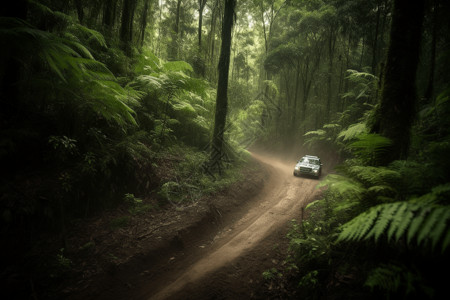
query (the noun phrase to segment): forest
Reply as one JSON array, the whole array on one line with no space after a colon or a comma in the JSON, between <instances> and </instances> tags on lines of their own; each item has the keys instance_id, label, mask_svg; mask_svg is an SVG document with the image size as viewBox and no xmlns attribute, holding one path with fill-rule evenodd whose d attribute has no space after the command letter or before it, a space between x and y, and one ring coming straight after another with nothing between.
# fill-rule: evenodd
<instances>
[{"instance_id":1,"label":"forest","mask_svg":"<svg viewBox=\"0 0 450 300\"><path fill-rule=\"evenodd\" d=\"M132 218L151 212L177 210L223 190L236 182L246 182L242 171L251 167L251 152L259 150L285 157L313 154L337 163L335 169L317 183L322 195L307 205L301 218L292 221L287 237L289 248L283 268L269 269L260 275L268 287L284 287L267 289L262 299L391 299L440 299L446 297L450 243L450 103L450 0L66 0L15 0L0 9L0 173L1 273L2 289L20 299L61 299L61 288L73 268L71 255L96 247L88 242L82 250L74 248L69 239L75 224L99 217L107 211L122 209L127 215L116 219L115 227L126 227Z\"/></svg>"}]
</instances>

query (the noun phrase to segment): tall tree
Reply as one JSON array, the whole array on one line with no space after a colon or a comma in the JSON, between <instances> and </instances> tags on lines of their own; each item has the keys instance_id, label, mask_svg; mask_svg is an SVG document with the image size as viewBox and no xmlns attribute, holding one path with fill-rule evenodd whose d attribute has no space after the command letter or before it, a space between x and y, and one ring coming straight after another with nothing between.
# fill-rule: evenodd
<instances>
[{"instance_id":1,"label":"tall tree","mask_svg":"<svg viewBox=\"0 0 450 300\"><path fill-rule=\"evenodd\" d=\"M199 10L199 14L198 33L198 42L199 52L201 52L202 34L203 13L207 1L208 0L198 0Z\"/></svg>"},{"instance_id":2,"label":"tall tree","mask_svg":"<svg viewBox=\"0 0 450 300\"><path fill-rule=\"evenodd\" d=\"M169 60L176 60L178 59L179 49L179 40L180 26L180 22L181 8L182 0L177 0L176 4L175 17L175 21L173 24L172 36L172 40L169 46L168 52L168 56Z\"/></svg>"},{"instance_id":3,"label":"tall tree","mask_svg":"<svg viewBox=\"0 0 450 300\"><path fill-rule=\"evenodd\" d=\"M140 28L140 45L143 46L145 37L145 29L146 31L148 13L150 5L150 0L145 0L144 7L142 13Z\"/></svg>"},{"instance_id":4,"label":"tall tree","mask_svg":"<svg viewBox=\"0 0 450 300\"><path fill-rule=\"evenodd\" d=\"M75 4L79 21L81 23L83 23L84 15L83 5L83 1L81 0L75 0Z\"/></svg>"},{"instance_id":5,"label":"tall tree","mask_svg":"<svg viewBox=\"0 0 450 300\"><path fill-rule=\"evenodd\" d=\"M218 67L219 74L217 91L214 128L212 140L212 158L217 157L220 164L223 151L223 140L227 114L228 99L227 95L228 89L228 81L230 60L231 40L231 36L234 18L236 0L225 0L225 5L222 29L222 40L221 49Z\"/></svg>"},{"instance_id":6,"label":"tall tree","mask_svg":"<svg viewBox=\"0 0 450 300\"><path fill-rule=\"evenodd\" d=\"M438 29L438 18L439 0L431 0L431 13L432 17L431 40L430 59L429 66L429 74L427 86L424 94L424 98L429 102L433 95L433 90L435 74L436 54L436 49Z\"/></svg>"},{"instance_id":7,"label":"tall tree","mask_svg":"<svg viewBox=\"0 0 450 300\"><path fill-rule=\"evenodd\" d=\"M116 13L117 1L119 0L106 0L104 4L103 13L102 24L106 26L108 30L112 28L114 26Z\"/></svg>"},{"instance_id":8,"label":"tall tree","mask_svg":"<svg viewBox=\"0 0 450 300\"><path fill-rule=\"evenodd\" d=\"M416 90L415 80L416 78L416 71L418 64L425 0L410 1L406 0L395 0L394 4L389 47L388 51L380 104L377 117L378 119L372 130L379 133L391 139L393 143L388 155L387 154L385 164L396 159L405 158L410 144L410 131L411 125L415 116Z\"/></svg>"},{"instance_id":9,"label":"tall tree","mask_svg":"<svg viewBox=\"0 0 450 300\"><path fill-rule=\"evenodd\" d=\"M124 0L123 5L121 25L120 34L120 39L122 43L122 47L125 52L129 55L131 54L132 39L134 14L136 6L137 0Z\"/></svg>"}]
</instances>

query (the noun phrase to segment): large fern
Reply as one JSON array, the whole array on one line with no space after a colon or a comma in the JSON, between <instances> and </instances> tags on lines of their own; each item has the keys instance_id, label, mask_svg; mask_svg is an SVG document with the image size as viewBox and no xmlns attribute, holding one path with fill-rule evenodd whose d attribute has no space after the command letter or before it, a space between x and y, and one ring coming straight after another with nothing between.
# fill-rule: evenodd
<instances>
[{"instance_id":1,"label":"large fern","mask_svg":"<svg viewBox=\"0 0 450 300\"><path fill-rule=\"evenodd\" d=\"M431 192L420 197L405 201L378 205L369 209L347 223L343 225L341 234L339 234L338 241L356 241L374 239L376 241L384 234L389 241L398 241L404 238L408 244L414 243L420 246L430 246L434 250L437 245L441 244L441 252L445 252L450 244L450 229L448 225L450 218L450 206L439 203L450 194L450 184L435 187Z\"/></svg>"},{"instance_id":2,"label":"large fern","mask_svg":"<svg viewBox=\"0 0 450 300\"><path fill-rule=\"evenodd\" d=\"M353 178L364 184L364 186L369 187L386 187L386 189L392 190L395 185L400 181L400 174L393 170L383 167L359 166L352 166L347 169L347 173Z\"/></svg>"},{"instance_id":3,"label":"large fern","mask_svg":"<svg viewBox=\"0 0 450 300\"><path fill-rule=\"evenodd\" d=\"M357 140L348 145L348 149L349 149L358 157L364 160L367 164L376 165L383 155L385 155L392 143L392 141L385 137L378 134L361 134L356 137Z\"/></svg>"},{"instance_id":4,"label":"large fern","mask_svg":"<svg viewBox=\"0 0 450 300\"><path fill-rule=\"evenodd\" d=\"M65 92L70 91L71 97L66 98L76 99L79 106L87 106L96 113L102 115L105 119L114 121L122 125L127 123L136 124L134 117L134 112L130 105L134 103L139 94L130 89L124 89L117 83L115 77L102 63L95 60L89 51L74 35L68 34L62 36L35 28L30 24L22 20L14 18L0 18L0 39L5 42L5 49L10 50L7 54L26 64L35 59L56 75L59 80L50 80L54 90L59 90ZM89 33L93 33L92 29Z\"/></svg>"},{"instance_id":5,"label":"large fern","mask_svg":"<svg viewBox=\"0 0 450 300\"><path fill-rule=\"evenodd\" d=\"M362 134L364 134L368 132L367 126L366 124L361 122L361 123L352 124L346 129L340 132L337 137L342 139L344 141L348 141L352 140L358 136Z\"/></svg>"}]
</instances>

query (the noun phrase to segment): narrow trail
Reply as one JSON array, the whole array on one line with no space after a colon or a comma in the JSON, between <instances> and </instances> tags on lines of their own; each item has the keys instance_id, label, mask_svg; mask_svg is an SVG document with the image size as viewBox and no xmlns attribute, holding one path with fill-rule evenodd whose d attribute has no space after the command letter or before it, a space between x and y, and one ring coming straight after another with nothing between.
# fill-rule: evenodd
<instances>
[{"instance_id":1,"label":"narrow trail","mask_svg":"<svg viewBox=\"0 0 450 300\"><path fill-rule=\"evenodd\" d=\"M167 272L142 284L135 298L152 300L169 299L218 299L198 289L216 289L208 283L214 277L216 281L223 281L222 285L227 283L226 278L232 276L226 266L232 265L237 259L241 258L240 268L245 268L245 264L253 264L258 263L258 257L242 258L252 250L261 247L271 247L263 241L273 232L286 227L289 221L299 217L301 207L305 205L314 195L317 191L316 186L318 181L314 179L293 177L293 164L287 164L275 159L253 153L254 158L263 163L265 171L269 173L269 177L263 188L255 198L248 212L238 220L226 225L207 245L203 245L201 252L192 256L174 268L168 268ZM221 296L220 299L229 299L225 296ZM231 286L224 289L234 289Z\"/></svg>"}]
</instances>

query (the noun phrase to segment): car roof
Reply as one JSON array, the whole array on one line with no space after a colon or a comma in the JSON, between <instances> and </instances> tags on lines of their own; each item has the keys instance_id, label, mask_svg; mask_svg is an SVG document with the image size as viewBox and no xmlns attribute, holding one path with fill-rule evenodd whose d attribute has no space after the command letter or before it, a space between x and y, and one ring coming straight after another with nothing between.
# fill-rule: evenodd
<instances>
[{"instance_id":1,"label":"car roof","mask_svg":"<svg viewBox=\"0 0 450 300\"><path fill-rule=\"evenodd\" d=\"M303 156L309 158L319 159L319 157L317 156L307 155Z\"/></svg>"}]
</instances>

